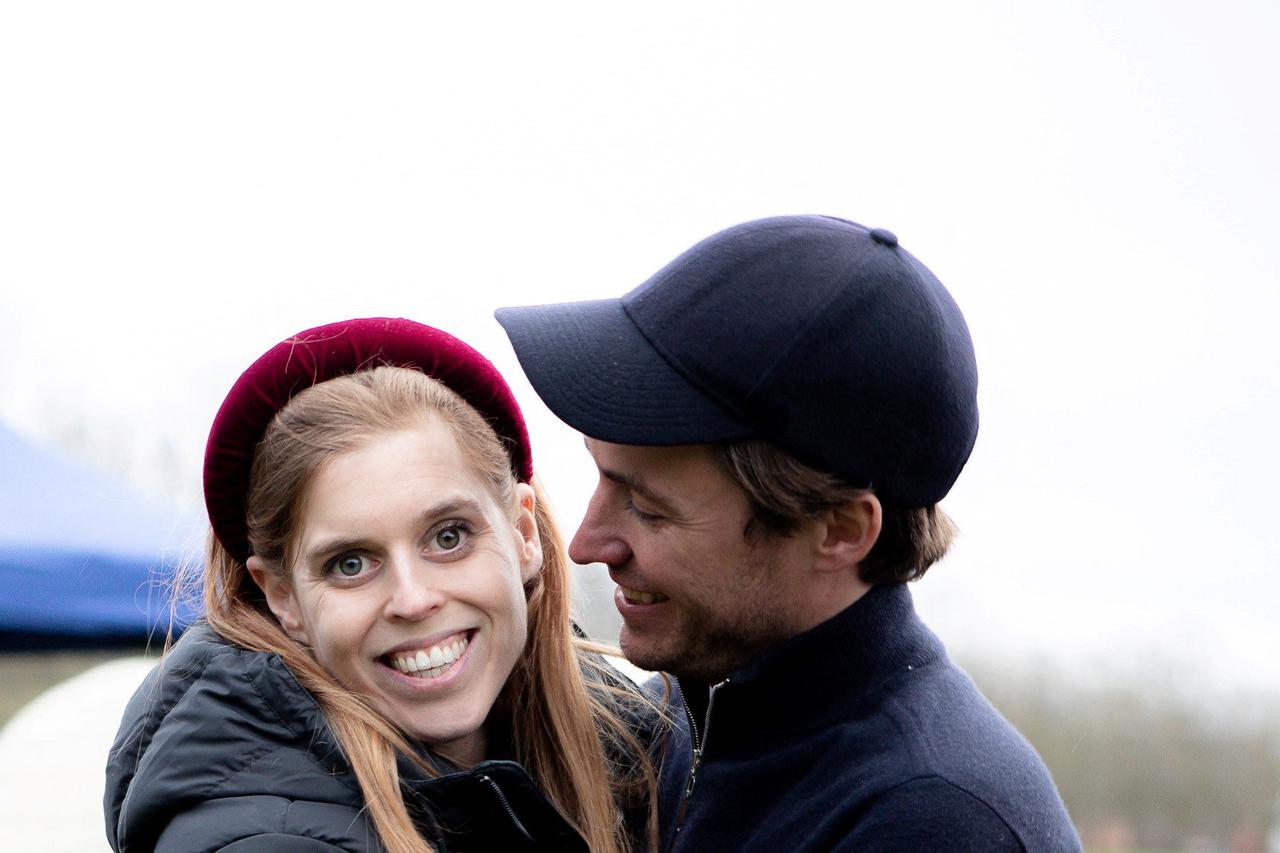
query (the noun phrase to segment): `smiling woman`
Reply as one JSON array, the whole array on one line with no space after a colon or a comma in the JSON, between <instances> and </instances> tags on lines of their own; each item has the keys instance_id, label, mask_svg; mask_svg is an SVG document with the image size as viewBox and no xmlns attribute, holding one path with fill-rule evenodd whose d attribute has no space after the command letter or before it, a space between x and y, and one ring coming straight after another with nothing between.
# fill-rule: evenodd
<instances>
[{"instance_id":1,"label":"smiling woman","mask_svg":"<svg viewBox=\"0 0 1280 853\"><path fill-rule=\"evenodd\" d=\"M110 757L106 803L109 837L115 850L639 850L653 837L651 751L660 729L656 712L571 631L564 546L533 479L526 431L510 392L488 361L454 338L416 323L380 319L350 321L304 332L263 355L236 383L215 421L206 457L205 490L213 531L204 582L206 622L192 628L152 673L131 702Z\"/></svg>"}]
</instances>

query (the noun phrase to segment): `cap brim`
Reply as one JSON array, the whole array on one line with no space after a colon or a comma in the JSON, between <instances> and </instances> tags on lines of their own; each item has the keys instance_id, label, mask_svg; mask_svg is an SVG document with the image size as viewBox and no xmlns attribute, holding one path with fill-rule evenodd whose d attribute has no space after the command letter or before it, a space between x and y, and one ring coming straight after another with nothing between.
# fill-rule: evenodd
<instances>
[{"instance_id":1,"label":"cap brim","mask_svg":"<svg viewBox=\"0 0 1280 853\"><path fill-rule=\"evenodd\" d=\"M625 312L619 299L497 309L495 316L509 336L521 365L537 393L552 412L584 435L613 443L639 445L679 445L741 440L752 437L755 431L733 417L689 381L656 352Z\"/></svg>"}]
</instances>

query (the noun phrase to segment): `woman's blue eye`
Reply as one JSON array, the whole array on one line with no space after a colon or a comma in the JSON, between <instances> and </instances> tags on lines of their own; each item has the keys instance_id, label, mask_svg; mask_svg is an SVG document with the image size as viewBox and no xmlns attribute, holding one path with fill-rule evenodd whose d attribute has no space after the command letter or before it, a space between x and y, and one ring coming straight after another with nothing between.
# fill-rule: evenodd
<instances>
[{"instance_id":1,"label":"woman's blue eye","mask_svg":"<svg viewBox=\"0 0 1280 853\"><path fill-rule=\"evenodd\" d=\"M339 574L346 577L353 577L359 575L366 567L366 559L362 556L358 554L348 554L338 557L331 565L333 570Z\"/></svg>"},{"instance_id":2,"label":"woman's blue eye","mask_svg":"<svg viewBox=\"0 0 1280 853\"><path fill-rule=\"evenodd\" d=\"M446 551L453 550L457 548L465 541L466 533L460 526L452 525L443 528L436 532L433 538L434 544L439 548Z\"/></svg>"}]
</instances>

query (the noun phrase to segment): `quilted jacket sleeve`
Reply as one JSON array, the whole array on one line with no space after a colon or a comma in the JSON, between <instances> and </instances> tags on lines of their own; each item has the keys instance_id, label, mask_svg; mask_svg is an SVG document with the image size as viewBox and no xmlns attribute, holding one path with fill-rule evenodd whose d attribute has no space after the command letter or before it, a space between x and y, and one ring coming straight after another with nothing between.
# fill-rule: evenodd
<instances>
[{"instance_id":1,"label":"quilted jacket sleeve","mask_svg":"<svg viewBox=\"0 0 1280 853\"><path fill-rule=\"evenodd\" d=\"M238 853L277 851L284 853L333 853L337 851L366 851L379 849L370 826L362 815L350 808L334 804L291 800L274 796L239 796L206 801L176 815L160 835L155 848L158 853L195 853L199 851L234 851Z\"/></svg>"}]
</instances>

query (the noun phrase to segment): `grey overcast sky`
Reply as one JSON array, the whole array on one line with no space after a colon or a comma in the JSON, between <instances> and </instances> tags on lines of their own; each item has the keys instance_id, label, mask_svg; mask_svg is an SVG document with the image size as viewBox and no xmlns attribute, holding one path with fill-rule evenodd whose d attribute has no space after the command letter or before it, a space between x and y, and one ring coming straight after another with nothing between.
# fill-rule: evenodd
<instances>
[{"instance_id":1,"label":"grey overcast sky","mask_svg":"<svg viewBox=\"0 0 1280 853\"><path fill-rule=\"evenodd\" d=\"M1280 688L1280 525L1276 524L1280 278L1280 60L1274 47L1280 7L1268 2L850 3L443 4L46 2L0 7L0 417L31 436L77 440L138 482L196 504L203 435L230 382L262 350L300 328L355 315L408 316L452 331L487 353L511 379L532 423L538 465L572 531L595 479L578 437L540 406L491 314L495 306L619 296L699 238L741 220L782 213L827 212L891 230L949 286L968 317L979 355L983 425L975 455L946 505L963 529L956 551L915 589L926 618L961 655L1054 660L1069 666L1139 672L1162 666L1224 688Z\"/></svg>"}]
</instances>

